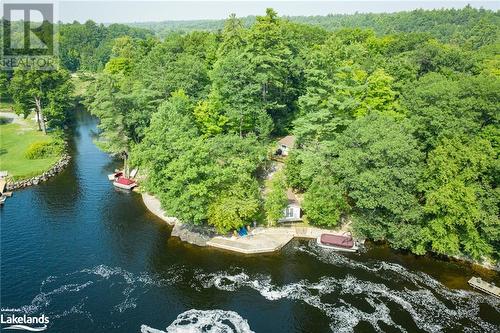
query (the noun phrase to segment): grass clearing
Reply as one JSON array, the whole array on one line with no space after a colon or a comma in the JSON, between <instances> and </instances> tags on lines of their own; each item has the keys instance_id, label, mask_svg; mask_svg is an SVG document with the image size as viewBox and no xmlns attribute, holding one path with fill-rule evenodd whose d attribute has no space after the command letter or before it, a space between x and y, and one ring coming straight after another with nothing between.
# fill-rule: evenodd
<instances>
[{"instance_id":1,"label":"grass clearing","mask_svg":"<svg viewBox=\"0 0 500 333\"><path fill-rule=\"evenodd\" d=\"M4 123L0 122L0 170L7 170L10 178L14 180L24 179L38 175L49 169L61 156L57 156L37 159L28 159L25 154L29 146L35 142L46 141L44 142L56 140L49 135L45 135L41 132L37 130L36 125L33 121L27 119L19 123L12 122L8 123ZM0 117L4 118L1 112Z\"/></svg>"},{"instance_id":2,"label":"grass clearing","mask_svg":"<svg viewBox=\"0 0 500 333\"><path fill-rule=\"evenodd\" d=\"M81 72L77 72L79 73L73 73L72 76L71 80L74 86L74 96L78 99L82 99L89 86L95 75L91 73Z\"/></svg>"}]
</instances>

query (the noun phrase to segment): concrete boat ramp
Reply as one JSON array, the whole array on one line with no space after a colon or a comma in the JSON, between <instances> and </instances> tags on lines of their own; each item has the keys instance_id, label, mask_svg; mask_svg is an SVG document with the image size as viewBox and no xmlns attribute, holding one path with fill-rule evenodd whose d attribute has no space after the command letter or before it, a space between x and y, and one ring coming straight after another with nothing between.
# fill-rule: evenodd
<instances>
[{"instance_id":1,"label":"concrete boat ramp","mask_svg":"<svg viewBox=\"0 0 500 333\"><path fill-rule=\"evenodd\" d=\"M293 238L293 235L286 232L266 232L267 230L254 229L255 233L251 234L247 236L238 238L217 236L210 239L206 245L227 250L246 254L267 253L277 251L281 249L285 245Z\"/></svg>"},{"instance_id":2,"label":"concrete boat ramp","mask_svg":"<svg viewBox=\"0 0 500 333\"><path fill-rule=\"evenodd\" d=\"M206 244L209 246L246 254L271 253L279 250L294 238L298 238L315 239L323 233L330 233L341 234L342 232L323 229L313 227L303 226L298 227L294 226L288 227L280 227L258 228L254 229L248 236L242 237L229 237L217 236L210 239Z\"/></svg>"}]
</instances>

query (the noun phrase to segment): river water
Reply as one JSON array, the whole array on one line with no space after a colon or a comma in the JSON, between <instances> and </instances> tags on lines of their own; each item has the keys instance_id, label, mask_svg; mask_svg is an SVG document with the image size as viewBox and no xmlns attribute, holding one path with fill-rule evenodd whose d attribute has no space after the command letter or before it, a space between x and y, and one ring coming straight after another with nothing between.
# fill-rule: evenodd
<instances>
[{"instance_id":1,"label":"river water","mask_svg":"<svg viewBox=\"0 0 500 333\"><path fill-rule=\"evenodd\" d=\"M278 253L270 255L244 256L213 249L195 247L170 237L170 227L146 210L139 195L115 190L105 176L120 163L97 149L92 141L97 121L84 112L78 118L71 146L73 160L65 171L44 184L15 192L1 210L1 300L2 314L47 315L50 321L46 332L344 332L500 332L500 300L471 290L465 282L472 275L480 275L499 284L500 276L490 271L475 271L467 265L395 252L385 247L373 246L364 254L337 254L316 247L312 242L294 240Z\"/></svg>"}]
</instances>

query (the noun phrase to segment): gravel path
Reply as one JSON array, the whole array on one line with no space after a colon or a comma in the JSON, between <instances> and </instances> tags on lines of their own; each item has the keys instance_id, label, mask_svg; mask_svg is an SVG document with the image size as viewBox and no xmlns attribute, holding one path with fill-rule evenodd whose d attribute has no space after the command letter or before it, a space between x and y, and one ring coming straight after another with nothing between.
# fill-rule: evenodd
<instances>
[{"instance_id":1,"label":"gravel path","mask_svg":"<svg viewBox=\"0 0 500 333\"><path fill-rule=\"evenodd\" d=\"M12 112L6 112L2 111L1 113L0 111L0 117L6 118L10 121L9 122L21 125L23 127L31 127L27 119L25 119L22 117Z\"/></svg>"}]
</instances>

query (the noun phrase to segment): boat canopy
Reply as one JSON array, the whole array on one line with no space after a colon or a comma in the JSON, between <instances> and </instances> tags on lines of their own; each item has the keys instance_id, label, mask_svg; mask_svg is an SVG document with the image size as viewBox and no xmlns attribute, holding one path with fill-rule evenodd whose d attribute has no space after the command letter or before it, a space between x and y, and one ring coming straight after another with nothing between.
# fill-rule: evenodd
<instances>
[{"instance_id":1,"label":"boat canopy","mask_svg":"<svg viewBox=\"0 0 500 333\"><path fill-rule=\"evenodd\" d=\"M345 236L329 234L322 234L320 238L321 243L327 245L337 246L347 248L351 248L354 246L354 242L351 236Z\"/></svg>"},{"instance_id":2,"label":"boat canopy","mask_svg":"<svg viewBox=\"0 0 500 333\"><path fill-rule=\"evenodd\" d=\"M125 185L131 185L135 183L136 182L132 180L124 177L119 177L116 181L117 183Z\"/></svg>"}]
</instances>

